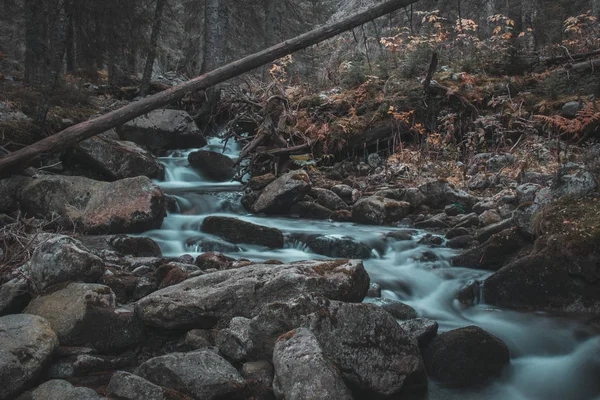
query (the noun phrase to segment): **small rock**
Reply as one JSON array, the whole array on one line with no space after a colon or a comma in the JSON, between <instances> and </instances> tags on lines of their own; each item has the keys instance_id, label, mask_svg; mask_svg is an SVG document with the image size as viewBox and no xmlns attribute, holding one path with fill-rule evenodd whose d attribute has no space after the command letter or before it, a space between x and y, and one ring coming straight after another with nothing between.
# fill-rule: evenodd
<instances>
[{"instance_id":1,"label":"small rock","mask_svg":"<svg viewBox=\"0 0 600 400\"><path fill-rule=\"evenodd\" d=\"M201 150L192 152L188 155L188 161L191 167L198 170L208 178L215 181L228 181L232 179L235 174L234 163L230 157L216 152Z\"/></svg>"},{"instance_id":2,"label":"small rock","mask_svg":"<svg viewBox=\"0 0 600 400\"><path fill-rule=\"evenodd\" d=\"M301 218L322 219L329 219L335 213L331 210L317 203L306 201L300 201L292 206L290 209L290 215L296 215ZM339 211L345 211L344 209Z\"/></svg>"},{"instance_id":3,"label":"small rock","mask_svg":"<svg viewBox=\"0 0 600 400\"><path fill-rule=\"evenodd\" d=\"M242 376L246 379L256 381L261 383L267 387L271 387L273 383L274 375L274 368L270 361L262 360L258 361L247 362L242 365Z\"/></svg>"},{"instance_id":4,"label":"small rock","mask_svg":"<svg viewBox=\"0 0 600 400\"><path fill-rule=\"evenodd\" d=\"M352 238L348 237L319 236L307 242L308 247L317 254L323 255L334 258L366 259L371 257L371 249L364 244Z\"/></svg>"},{"instance_id":5,"label":"small rock","mask_svg":"<svg viewBox=\"0 0 600 400\"><path fill-rule=\"evenodd\" d=\"M401 230L390 232L385 237L389 237L399 241L409 241L413 239L414 237L418 232L413 230L408 230L404 229L406 230Z\"/></svg>"},{"instance_id":6,"label":"small rock","mask_svg":"<svg viewBox=\"0 0 600 400\"><path fill-rule=\"evenodd\" d=\"M221 253L217 252L209 252L201 254L197 257L194 264L204 271L214 269L218 270L222 270L229 269L231 263L234 259L226 256Z\"/></svg>"},{"instance_id":7,"label":"small rock","mask_svg":"<svg viewBox=\"0 0 600 400\"><path fill-rule=\"evenodd\" d=\"M119 235L111 238L109 244L117 251L123 254L138 257L161 257L162 253L158 244L152 239L148 237L134 237L123 235Z\"/></svg>"},{"instance_id":8,"label":"small rock","mask_svg":"<svg viewBox=\"0 0 600 400\"><path fill-rule=\"evenodd\" d=\"M373 303L376 304L389 313L398 320L408 320L412 319L417 318L417 314L415 310L410 306L399 301L394 300L386 298L381 298Z\"/></svg>"},{"instance_id":9,"label":"small rock","mask_svg":"<svg viewBox=\"0 0 600 400\"><path fill-rule=\"evenodd\" d=\"M461 214L465 212L464 210L460 205L456 204L449 204L444 208L444 212L449 216L455 216Z\"/></svg>"},{"instance_id":10,"label":"small rock","mask_svg":"<svg viewBox=\"0 0 600 400\"><path fill-rule=\"evenodd\" d=\"M339 210L335 212L329 217L334 221L339 222L351 222L352 220L352 215L351 211L347 210Z\"/></svg>"},{"instance_id":11,"label":"small rock","mask_svg":"<svg viewBox=\"0 0 600 400\"><path fill-rule=\"evenodd\" d=\"M458 236L448 240L445 245L450 248L457 249L467 248L473 245L474 244L478 243L473 236L469 235L466 235L462 236Z\"/></svg>"},{"instance_id":12,"label":"small rock","mask_svg":"<svg viewBox=\"0 0 600 400\"><path fill-rule=\"evenodd\" d=\"M214 345L212 336L211 332L207 330L198 329L194 329L187 332L184 341L184 345L187 349L194 350L211 347Z\"/></svg>"},{"instance_id":13,"label":"small rock","mask_svg":"<svg viewBox=\"0 0 600 400\"><path fill-rule=\"evenodd\" d=\"M377 196L370 196L372 197L363 198L356 202L352 209L352 218L355 223L379 225L386 223L399 221L406 217L410 214L412 207L409 203L397 201Z\"/></svg>"},{"instance_id":14,"label":"small rock","mask_svg":"<svg viewBox=\"0 0 600 400\"><path fill-rule=\"evenodd\" d=\"M254 191L261 190L263 189L271 183L276 180L276 176L270 172L266 174L252 177L248 183L247 188Z\"/></svg>"},{"instance_id":15,"label":"small rock","mask_svg":"<svg viewBox=\"0 0 600 400\"><path fill-rule=\"evenodd\" d=\"M54 379L46 382L29 392L18 397L17 400L99 400L103 399L92 389L84 387L74 387L72 384L64 380Z\"/></svg>"},{"instance_id":16,"label":"small rock","mask_svg":"<svg viewBox=\"0 0 600 400\"><path fill-rule=\"evenodd\" d=\"M374 298L380 298L381 296L381 289L382 291L381 285L380 285L376 283L371 283L369 287L369 289L367 293L367 297Z\"/></svg>"},{"instance_id":17,"label":"small rock","mask_svg":"<svg viewBox=\"0 0 600 400\"><path fill-rule=\"evenodd\" d=\"M417 341L420 347L424 347L434 339L437 334L438 330L438 323L433 320L425 318L415 318L406 320L403 321L399 321L399 326L403 329L412 337Z\"/></svg>"},{"instance_id":18,"label":"small rock","mask_svg":"<svg viewBox=\"0 0 600 400\"><path fill-rule=\"evenodd\" d=\"M334 211L342 209L348 209L348 206L345 201L341 198L334 192L330 190L319 188L314 188L310 190L310 195L315 198L319 204L329 209Z\"/></svg>"},{"instance_id":19,"label":"small rock","mask_svg":"<svg viewBox=\"0 0 600 400\"><path fill-rule=\"evenodd\" d=\"M422 229L442 229L449 228L449 224L445 221L437 217L433 217L425 220L424 221L420 221L415 223L415 228Z\"/></svg>"},{"instance_id":20,"label":"small rock","mask_svg":"<svg viewBox=\"0 0 600 400\"><path fill-rule=\"evenodd\" d=\"M372 153L368 155L367 160L367 164L372 168L376 168L382 164L383 160L380 155L376 153Z\"/></svg>"},{"instance_id":21,"label":"small rock","mask_svg":"<svg viewBox=\"0 0 600 400\"><path fill-rule=\"evenodd\" d=\"M459 236L465 236L470 234L470 231L466 228L460 227L458 228L453 228L449 230L446 234L446 239L452 239Z\"/></svg>"},{"instance_id":22,"label":"small rock","mask_svg":"<svg viewBox=\"0 0 600 400\"><path fill-rule=\"evenodd\" d=\"M565 103L562 108L562 115L567 118L571 118L571 119L576 117L578 112L581 110L581 103L578 101L572 101Z\"/></svg>"},{"instance_id":23,"label":"small rock","mask_svg":"<svg viewBox=\"0 0 600 400\"><path fill-rule=\"evenodd\" d=\"M11 314L17 314L23 311L29 302L31 298L28 285L26 280L18 278L15 278L5 283L0 286L0 316Z\"/></svg>"},{"instance_id":24,"label":"small rock","mask_svg":"<svg viewBox=\"0 0 600 400\"><path fill-rule=\"evenodd\" d=\"M493 210L488 210L480 214L478 218L479 218L479 225L484 227L501 222L501 218L497 211Z\"/></svg>"},{"instance_id":25,"label":"small rock","mask_svg":"<svg viewBox=\"0 0 600 400\"><path fill-rule=\"evenodd\" d=\"M136 375L122 371L116 371L113 375L106 389L107 395L111 398L122 400L192 400L191 398L173 390L156 385L145 379Z\"/></svg>"},{"instance_id":26,"label":"small rock","mask_svg":"<svg viewBox=\"0 0 600 400\"><path fill-rule=\"evenodd\" d=\"M302 200L305 195L310 191L311 186L310 179L307 173L303 171L292 171L281 176L267 186L260 194L257 199L252 205L252 211L258 214L262 213L271 214L281 214L285 213L296 203Z\"/></svg>"},{"instance_id":27,"label":"small rock","mask_svg":"<svg viewBox=\"0 0 600 400\"><path fill-rule=\"evenodd\" d=\"M439 246L443 244L444 240L439 236L434 235L430 234L426 234L417 242L418 244L432 246Z\"/></svg>"},{"instance_id":28,"label":"small rock","mask_svg":"<svg viewBox=\"0 0 600 400\"><path fill-rule=\"evenodd\" d=\"M542 189L541 185L530 183L520 185L516 187L518 202L519 204L527 202L533 202L535 199L538 192Z\"/></svg>"}]
</instances>

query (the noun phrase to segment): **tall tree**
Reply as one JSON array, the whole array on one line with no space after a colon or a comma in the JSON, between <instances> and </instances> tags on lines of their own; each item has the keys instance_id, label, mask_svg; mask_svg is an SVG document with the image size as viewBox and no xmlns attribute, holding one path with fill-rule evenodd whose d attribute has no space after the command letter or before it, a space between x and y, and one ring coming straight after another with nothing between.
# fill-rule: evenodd
<instances>
[{"instance_id":1,"label":"tall tree","mask_svg":"<svg viewBox=\"0 0 600 400\"><path fill-rule=\"evenodd\" d=\"M140 87L140 96L146 96L150 87L153 68L157 53L158 43L158 39L160 34L164 7L167 0L156 0L156 7L153 21L150 41L145 65Z\"/></svg>"}]
</instances>

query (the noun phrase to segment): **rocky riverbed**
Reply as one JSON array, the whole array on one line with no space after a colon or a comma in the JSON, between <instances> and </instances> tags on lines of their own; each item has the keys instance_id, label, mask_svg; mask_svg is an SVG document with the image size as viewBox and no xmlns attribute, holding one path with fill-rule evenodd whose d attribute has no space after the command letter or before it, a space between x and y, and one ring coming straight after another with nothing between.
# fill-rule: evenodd
<instances>
[{"instance_id":1,"label":"rocky riverbed","mask_svg":"<svg viewBox=\"0 0 600 400\"><path fill-rule=\"evenodd\" d=\"M408 181L407 174L416 167L374 156L321 169L308 168L251 177L245 185L230 181L238 147L212 137L201 151L165 149L203 146L207 141L180 111L158 111L82 144L64 155L64 169L35 177L15 176L0 181L2 285L0 289L0 380L7 383L0 392L0 399L324 399L417 398L440 399L590 399L600 397L597 324L600 307L597 269L600 264L600 208L596 173L584 157L563 163L552 173L522 170L515 177L507 172L520 161L510 154L482 154L464 169L469 178L462 187L423 171L423 182ZM597 157L598 147L580 150L587 157Z\"/></svg>"}]
</instances>

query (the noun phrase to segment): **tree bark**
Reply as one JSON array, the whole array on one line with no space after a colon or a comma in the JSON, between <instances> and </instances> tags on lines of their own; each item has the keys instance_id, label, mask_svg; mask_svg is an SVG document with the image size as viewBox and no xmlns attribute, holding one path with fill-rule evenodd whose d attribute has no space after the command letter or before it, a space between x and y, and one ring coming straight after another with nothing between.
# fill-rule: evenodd
<instances>
[{"instance_id":1,"label":"tree bark","mask_svg":"<svg viewBox=\"0 0 600 400\"><path fill-rule=\"evenodd\" d=\"M292 39L288 40L204 74L185 83L130 104L124 107L88 121L70 127L56 134L10 154L0 158L0 176L4 176L12 172L21 170L31 165L42 154L55 152L69 147L81 141L120 125L160 107L179 100L189 91L196 90L202 90L254 69L294 52L323 41L369 21L416 2L418 0L390 0L383 3L339 21L318 28Z\"/></svg>"},{"instance_id":2,"label":"tree bark","mask_svg":"<svg viewBox=\"0 0 600 400\"><path fill-rule=\"evenodd\" d=\"M149 48L140 87L140 95L143 97L147 95L150 85L154 63L157 54L158 40L161 28L163 11L166 0L157 0L151 35Z\"/></svg>"}]
</instances>

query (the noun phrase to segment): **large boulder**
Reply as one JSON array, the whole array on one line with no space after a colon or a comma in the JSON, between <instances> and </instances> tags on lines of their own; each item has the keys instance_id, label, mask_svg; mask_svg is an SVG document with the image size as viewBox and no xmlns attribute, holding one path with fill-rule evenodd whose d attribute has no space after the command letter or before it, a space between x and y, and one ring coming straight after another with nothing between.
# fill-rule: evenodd
<instances>
[{"instance_id":1,"label":"large boulder","mask_svg":"<svg viewBox=\"0 0 600 400\"><path fill-rule=\"evenodd\" d=\"M359 200L355 203L352 209L352 220L357 223L379 225L386 223L400 221L410 214L412 207L408 202L393 200L379 196L370 196Z\"/></svg>"},{"instance_id":2,"label":"large boulder","mask_svg":"<svg viewBox=\"0 0 600 400\"><path fill-rule=\"evenodd\" d=\"M191 400L190 397L174 390L159 386L139 376L123 371L117 371L111 378L109 383L106 389L107 395L111 398L122 400Z\"/></svg>"},{"instance_id":3,"label":"large boulder","mask_svg":"<svg viewBox=\"0 0 600 400\"><path fill-rule=\"evenodd\" d=\"M148 151L129 141L119 141L111 139L107 137L97 136L81 142L76 146L72 154L73 158L82 164L91 168L104 176L111 181L140 176L145 176L149 178L160 179L164 178L164 166Z\"/></svg>"},{"instance_id":4,"label":"large boulder","mask_svg":"<svg viewBox=\"0 0 600 400\"><path fill-rule=\"evenodd\" d=\"M58 339L50 325L45 319L38 316L23 314L17 314L0 317L0 380L2 384L2 390L0 390L0 399L7 400L12 398L38 377L44 367L50 359L54 351L58 346Z\"/></svg>"},{"instance_id":5,"label":"large boulder","mask_svg":"<svg viewBox=\"0 0 600 400\"><path fill-rule=\"evenodd\" d=\"M282 232L275 228L258 225L235 218L216 216L210 216L205 218L200 229L204 232L216 235L232 243L239 243L254 244L274 248L282 248L284 244L284 238Z\"/></svg>"},{"instance_id":6,"label":"large boulder","mask_svg":"<svg viewBox=\"0 0 600 400\"><path fill-rule=\"evenodd\" d=\"M149 148L153 149L170 148L168 149L187 148L197 148L205 146L207 142L203 135L187 112L178 110L162 109L158 109L150 112L134 119L117 128L118 135L124 140L131 141Z\"/></svg>"},{"instance_id":7,"label":"large boulder","mask_svg":"<svg viewBox=\"0 0 600 400\"><path fill-rule=\"evenodd\" d=\"M99 400L104 399L92 389L83 387L76 387L67 381L58 379L53 379L42 384L33 390L18 397L17 400Z\"/></svg>"},{"instance_id":8,"label":"large boulder","mask_svg":"<svg viewBox=\"0 0 600 400\"><path fill-rule=\"evenodd\" d=\"M44 233L38 236L37 240L39 244L35 248L29 261L22 269L36 290L40 291L52 285L68 281L95 282L103 275L105 268L103 260L93 254L78 241L68 236Z\"/></svg>"},{"instance_id":9,"label":"large boulder","mask_svg":"<svg viewBox=\"0 0 600 400\"><path fill-rule=\"evenodd\" d=\"M461 267L480 269L496 271L510 262L514 255L527 245L527 241L519 232L517 228L513 227L502 231L493 235L484 243L457 256L452 259L452 264L456 266Z\"/></svg>"},{"instance_id":10,"label":"large boulder","mask_svg":"<svg viewBox=\"0 0 600 400\"><path fill-rule=\"evenodd\" d=\"M187 353L174 353L153 358L145 362L137 369L136 374L155 384L173 389L188 395L197 400L205 400L235 398L244 390L245 386L244 380L233 366L215 352L211 350L201 350Z\"/></svg>"},{"instance_id":11,"label":"large boulder","mask_svg":"<svg viewBox=\"0 0 600 400\"><path fill-rule=\"evenodd\" d=\"M235 173L234 164L233 160L229 157L223 154L210 151L201 150L190 153L188 156L188 161L191 167L198 170L204 174L211 180L220 181L228 181L232 179Z\"/></svg>"},{"instance_id":12,"label":"large boulder","mask_svg":"<svg viewBox=\"0 0 600 400\"><path fill-rule=\"evenodd\" d=\"M320 346L326 359L330 360L341 373L347 385L354 390L374 397L395 395L404 390L426 385L426 376L417 343L405 330L400 327L391 315L376 305L362 303L356 304L330 300L316 296L302 296L289 301L268 304L256 317L242 322L232 332L239 348L237 354L246 357L261 359L272 357L278 338L293 335L293 331L299 328L307 328L313 334Z\"/></svg>"},{"instance_id":13,"label":"large boulder","mask_svg":"<svg viewBox=\"0 0 600 400\"><path fill-rule=\"evenodd\" d=\"M157 291L142 299L136 304L136 312L146 324L163 328L178 329L188 327L213 327L218 320L235 316L254 317L266 304L276 301L284 301L305 293L312 293L321 295L331 299L353 302L362 301L368 290L370 279L361 261L355 260L338 260L334 261L308 261L277 265L267 264L257 264L235 269L216 272L189 279L179 284Z\"/></svg>"},{"instance_id":14,"label":"large boulder","mask_svg":"<svg viewBox=\"0 0 600 400\"><path fill-rule=\"evenodd\" d=\"M300 328L282 335L275 345L273 357L275 372L274 390L276 397L291 400L311 399L352 400L352 395L342 378L340 372L326 356L320 346L314 334L306 328Z\"/></svg>"},{"instance_id":15,"label":"large boulder","mask_svg":"<svg viewBox=\"0 0 600 400\"><path fill-rule=\"evenodd\" d=\"M68 176L45 176L36 179L23 188L20 194L20 201L24 211L29 214L50 219L60 217L59 222L66 226L72 225L86 232L94 234L140 232L161 227L165 214L165 196L161 189L146 177L129 178L109 183L96 181L82 177Z\"/></svg>"},{"instance_id":16,"label":"large boulder","mask_svg":"<svg viewBox=\"0 0 600 400\"><path fill-rule=\"evenodd\" d=\"M309 175L304 171L292 171L281 176L265 187L257 199L252 205L252 211L256 213L277 214L286 213L296 203L302 200L305 195L310 191L311 185Z\"/></svg>"},{"instance_id":17,"label":"large boulder","mask_svg":"<svg viewBox=\"0 0 600 400\"><path fill-rule=\"evenodd\" d=\"M102 352L108 353L121 351L140 341L144 333L144 328L131 311L116 308L116 296L110 288L104 285L83 283L71 283L66 285L59 285L55 287L55 291L32 300L25 310L28 314L38 315L46 319L58 336L62 346L81 346L90 347Z\"/></svg>"},{"instance_id":18,"label":"large boulder","mask_svg":"<svg viewBox=\"0 0 600 400\"><path fill-rule=\"evenodd\" d=\"M466 387L478 385L484 383L491 378L498 376L510 361L509 351L506 345L498 338L475 326L471 326L443 333L434 338L424 350L423 356L429 375L448 387Z\"/></svg>"}]
</instances>

